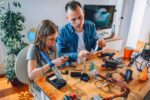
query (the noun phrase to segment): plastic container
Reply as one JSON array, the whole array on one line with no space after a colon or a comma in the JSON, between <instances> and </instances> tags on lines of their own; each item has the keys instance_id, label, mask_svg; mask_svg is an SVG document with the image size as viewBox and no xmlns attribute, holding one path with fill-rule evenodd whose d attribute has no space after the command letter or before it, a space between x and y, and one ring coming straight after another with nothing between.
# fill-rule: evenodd
<instances>
[{"instance_id":1,"label":"plastic container","mask_svg":"<svg viewBox=\"0 0 150 100\"><path fill-rule=\"evenodd\" d=\"M129 47L125 47L124 50L124 59L130 59L133 52L133 48Z\"/></svg>"}]
</instances>

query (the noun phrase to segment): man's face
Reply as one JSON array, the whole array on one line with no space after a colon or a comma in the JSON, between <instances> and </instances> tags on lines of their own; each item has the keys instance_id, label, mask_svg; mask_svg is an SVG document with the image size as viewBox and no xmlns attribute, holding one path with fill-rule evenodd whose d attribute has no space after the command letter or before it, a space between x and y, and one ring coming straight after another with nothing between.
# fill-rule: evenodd
<instances>
[{"instance_id":1,"label":"man's face","mask_svg":"<svg viewBox=\"0 0 150 100\"><path fill-rule=\"evenodd\" d=\"M82 8L81 9L78 5L77 8L74 10L68 9L67 14L67 18L68 20L71 24L75 30L77 32L81 32L83 30L84 20L84 14Z\"/></svg>"}]
</instances>

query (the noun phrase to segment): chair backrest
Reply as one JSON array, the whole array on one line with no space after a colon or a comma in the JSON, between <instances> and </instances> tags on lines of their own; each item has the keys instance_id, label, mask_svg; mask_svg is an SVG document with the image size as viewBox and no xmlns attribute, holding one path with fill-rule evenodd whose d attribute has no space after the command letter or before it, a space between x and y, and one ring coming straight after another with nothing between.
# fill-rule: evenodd
<instances>
[{"instance_id":1,"label":"chair backrest","mask_svg":"<svg viewBox=\"0 0 150 100\"><path fill-rule=\"evenodd\" d=\"M20 81L24 83L29 84L31 81L30 82L27 70L27 62L26 58L29 46L26 46L28 47L23 48L19 53L16 59L15 66L15 72L18 79Z\"/></svg>"}]
</instances>

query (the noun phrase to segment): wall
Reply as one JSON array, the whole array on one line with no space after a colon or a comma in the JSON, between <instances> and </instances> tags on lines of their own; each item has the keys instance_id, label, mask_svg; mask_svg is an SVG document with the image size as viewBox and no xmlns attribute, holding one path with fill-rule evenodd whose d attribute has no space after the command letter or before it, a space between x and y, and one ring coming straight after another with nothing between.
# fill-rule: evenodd
<instances>
[{"instance_id":1,"label":"wall","mask_svg":"<svg viewBox=\"0 0 150 100\"><path fill-rule=\"evenodd\" d=\"M123 20L122 20L120 25L119 36L121 36L123 39L123 43L122 48L124 48L126 46L130 46L134 48L135 48L136 44L138 40L145 42L149 41L148 40L148 39L150 32L150 23L149 19L150 15L150 0L124 0L123 7L123 13L122 11Z\"/></svg>"},{"instance_id":2,"label":"wall","mask_svg":"<svg viewBox=\"0 0 150 100\"><path fill-rule=\"evenodd\" d=\"M123 4L123 8L122 15L121 15L123 18L120 23L119 34L120 38L121 36L123 40L123 44L122 47L123 49L126 45L127 40L128 36L128 34L131 22L132 15L134 6L135 0L124 0Z\"/></svg>"},{"instance_id":3,"label":"wall","mask_svg":"<svg viewBox=\"0 0 150 100\"><path fill-rule=\"evenodd\" d=\"M144 14L146 6L147 0L135 0L135 3L133 11L133 15L131 19L131 22L128 35L126 47L127 46L135 48L136 46L136 44L138 40L138 38L140 34L143 20L144 16Z\"/></svg>"},{"instance_id":4,"label":"wall","mask_svg":"<svg viewBox=\"0 0 150 100\"><path fill-rule=\"evenodd\" d=\"M34 27L36 28L38 24L39 24L41 20L46 19L50 19L56 23L59 27L63 26L67 21L66 21L65 4L70 0L44 0L44 2L40 0L19 0L20 4L21 2L22 7L20 11L22 12L26 19L25 24L25 30L23 32L24 34L28 34L27 33L30 29ZM79 0L83 6L85 4L102 5L115 5L117 0L91 0L93 1L89 0ZM118 6L116 6L120 9L122 7ZM6 0L9 1L11 0ZM109 31L110 32L111 28ZM118 16L117 18L119 18ZM119 23L118 21L117 23ZM26 42L26 39L25 40Z\"/></svg>"},{"instance_id":5,"label":"wall","mask_svg":"<svg viewBox=\"0 0 150 100\"><path fill-rule=\"evenodd\" d=\"M148 0L146 4L146 6L144 14L142 23L139 37L138 38L139 41L148 42L148 41L150 34L150 18L149 20L150 16L150 0Z\"/></svg>"},{"instance_id":6,"label":"wall","mask_svg":"<svg viewBox=\"0 0 150 100\"><path fill-rule=\"evenodd\" d=\"M27 20L26 19L25 25L26 29L24 31L25 35L32 27L37 27L38 24L41 20L46 19L50 19L54 21L59 27L63 26L67 21L66 21L65 4L70 0L44 0L44 2L39 0L29 0L31 1L24 0L20 0L21 5L22 3L22 7L21 11L25 16ZM93 4L110 5L115 5L115 0L91 0L93 1L89 0L80 0L80 1L82 5L87 4Z\"/></svg>"},{"instance_id":7,"label":"wall","mask_svg":"<svg viewBox=\"0 0 150 100\"><path fill-rule=\"evenodd\" d=\"M66 17L65 8L65 4L70 0L44 0L44 2L40 0L32 0L28 1L23 0L19 0L22 5L22 9L21 11L25 16L27 20L25 24L26 28L26 30L30 29L32 27L36 27L40 21L47 18L52 20L60 27L66 23ZM111 2L108 0L104 0L106 1L101 0L101 2L98 0L82 0L80 1L82 5L85 4L116 4L113 1L115 0L111 0Z\"/></svg>"},{"instance_id":8,"label":"wall","mask_svg":"<svg viewBox=\"0 0 150 100\"><path fill-rule=\"evenodd\" d=\"M116 13L114 17L114 18L115 32L118 37L121 21L121 19L123 7L123 2L126 0L116 0Z\"/></svg>"},{"instance_id":9,"label":"wall","mask_svg":"<svg viewBox=\"0 0 150 100\"><path fill-rule=\"evenodd\" d=\"M122 42L124 42L120 39L117 40L108 42L107 41L106 47L102 49L104 50L110 48L114 50L119 51L121 54L122 47L121 49L122 45Z\"/></svg>"},{"instance_id":10,"label":"wall","mask_svg":"<svg viewBox=\"0 0 150 100\"><path fill-rule=\"evenodd\" d=\"M41 20L46 19L50 19L52 20L60 27L66 23L67 22L66 19L65 6L65 4L70 0L44 0L44 2L40 0L19 0L20 4L21 2L22 7L20 11L22 12L26 19L25 26L24 34L28 34L26 33L33 27L37 27ZM122 8L123 0L92 0L78 0L82 5L86 4L101 5L116 5L116 9L117 11L114 15L114 20L113 24L115 24L115 33L118 34L120 23L121 19L120 18L122 10ZM108 30L109 29L105 30L102 31L107 31L109 33L111 32L111 28ZM9 1L11 0L6 0ZM6 4L6 1L5 2Z\"/></svg>"}]
</instances>

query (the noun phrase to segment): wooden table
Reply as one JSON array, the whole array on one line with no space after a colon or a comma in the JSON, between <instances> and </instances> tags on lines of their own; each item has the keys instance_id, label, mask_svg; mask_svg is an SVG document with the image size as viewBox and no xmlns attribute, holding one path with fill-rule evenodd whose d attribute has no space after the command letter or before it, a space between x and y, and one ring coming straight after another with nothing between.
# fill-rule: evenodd
<instances>
[{"instance_id":1,"label":"wooden table","mask_svg":"<svg viewBox=\"0 0 150 100\"><path fill-rule=\"evenodd\" d=\"M63 75L63 78L67 81L67 85L59 90L54 87L49 83L46 80L46 76L43 76L34 81L40 89L52 100L63 100L63 98L65 94L69 94L75 92L76 92L81 96L81 100L87 100L95 95L100 95L103 97L108 97L112 95L114 93L106 92L100 90L102 89L98 89L94 83L94 81L96 81L93 77L87 82L80 81L80 79L78 78L72 78L69 74L67 75ZM127 83L125 83L130 89L130 93L128 96L127 100L143 100L144 96L147 94L150 89L150 79L148 81L144 82L140 82L138 79L138 75L139 73L134 65L130 68L133 70L133 80ZM110 72L114 73L113 76L118 79L121 79L121 77L118 72L126 72L124 71L128 68L126 66L123 68L118 68L115 70L109 70L101 68L101 64L103 63L102 59L95 57L94 58L90 60L85 63L86 65L87 66L85 71L89 70L89 66L91 62L94 62L97 67L96 67L100 73L104 75L108 72ZM81 69L83 68L83 64L79 64L81 65L77 65L77 69ZM115 99L113 100L122 100L122 98L120 97ZM69 72L70 71L76 70L73 68L69 68ZM116 90L114 88L113 92L115 91L116 93L120 90ZM129 61L125 61L125 64L129 63L127 62ZM149 78L150 78L150 74L149 73Z\"/></svg>"}]
</instances>

